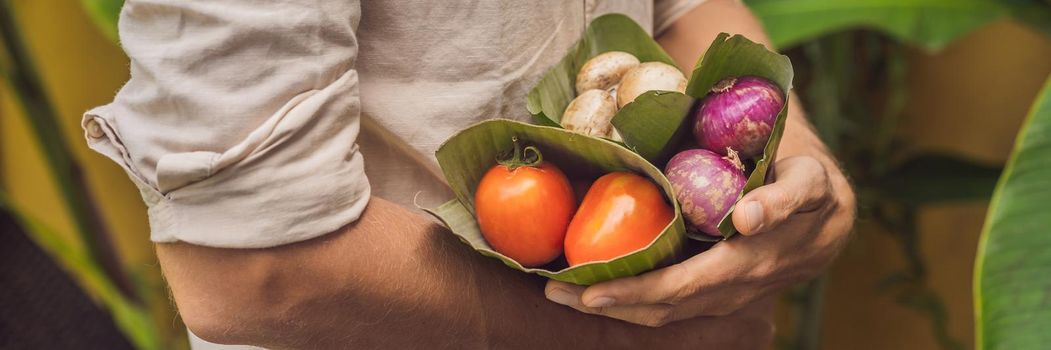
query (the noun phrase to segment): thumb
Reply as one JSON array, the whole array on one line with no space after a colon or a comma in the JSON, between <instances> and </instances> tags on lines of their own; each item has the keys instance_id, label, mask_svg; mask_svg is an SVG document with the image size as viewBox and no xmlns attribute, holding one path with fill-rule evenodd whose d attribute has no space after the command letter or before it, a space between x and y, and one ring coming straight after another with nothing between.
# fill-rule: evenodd
<instances>
[{"instance_id":1,"label":"thumb","mask_svg":"<svg viewBox=\"0 0 1051 350\"><path fill-rule=\"evenodd\" d=\"M750 235L776 228L794 213L816 210L830 198L830 185L823 164L810 156L797 156L784 159L775 163L775 182L753 190L738 202L732 215L732 220L739 233Z\"/></svg>"}]
</instances>

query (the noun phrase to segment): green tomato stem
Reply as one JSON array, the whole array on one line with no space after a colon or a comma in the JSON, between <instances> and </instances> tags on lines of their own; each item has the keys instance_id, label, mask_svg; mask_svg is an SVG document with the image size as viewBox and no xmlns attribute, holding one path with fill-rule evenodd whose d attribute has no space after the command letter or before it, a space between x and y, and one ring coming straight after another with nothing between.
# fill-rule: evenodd
<instances>
[{"instance_id":1,"label":"green tomato stem","mask_svg":"<svg viewBox=\"0 0 1051 350\"><path fill-rule=\"evenodd\" d=\"M538 167L543 161L542 153L534 146L528 146L523 148L516 135L512 137L513 147L513 151L510 159L498 159L497 162L502 165L506 166L510 170L514 170L519 167Z\"/></svg>"}]
</instances>

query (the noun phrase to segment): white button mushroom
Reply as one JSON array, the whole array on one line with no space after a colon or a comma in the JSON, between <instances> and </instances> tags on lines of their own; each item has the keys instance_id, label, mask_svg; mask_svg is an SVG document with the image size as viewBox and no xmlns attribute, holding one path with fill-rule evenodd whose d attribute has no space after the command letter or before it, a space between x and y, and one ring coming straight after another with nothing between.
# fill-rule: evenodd
<instances>
[{"instance_id":1,"label":"white button mushroom","mask_svg":"<svg viewBox=\"0 0 1051 350\"><path fill-rule=\"evenodd\" d=\"M640 95L648 91L656 90L685 92L687 81L683 73L673 66L660 62L647 62L641 64L624 74L617 90L617 102L618 108L622 108Z\"/></svg>"},{"instance_id":2,"label":"white button mushroom","mask_svg":"<svg viewBox=\"0 0 1051 350\"><path fill-rule=\"evenodd\" d=\"M612 129L611 121L617 111L616 104L611 94L604 90L592 89L584 92L570 102L561 118L561 124L565 129L582 134L600 137L609 137Z\"/></svg>"},{"instance_id":3,"label":"white button mushroom","mask_svg":"<svg viewBox=\"0 0 1051 350\"><path fill-rule=\"evenodd\" d=\"M619 51L611 51L596 56L587 61L577 74L576 81L576 91L578 95L588 90L593 89L608 90L619 82L625 73L640 64L640 61L634 56L628 53Z\"/></svg>"}]
</instances>

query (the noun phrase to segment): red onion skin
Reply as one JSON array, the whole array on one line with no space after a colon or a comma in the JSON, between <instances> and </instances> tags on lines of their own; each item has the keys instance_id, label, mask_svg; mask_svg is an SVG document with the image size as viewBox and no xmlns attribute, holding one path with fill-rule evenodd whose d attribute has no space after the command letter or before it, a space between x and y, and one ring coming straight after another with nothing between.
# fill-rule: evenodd
<instances>
[{"instance_id":1,"label":"red onion skin","mask_svg":"<svg viewBox=\"0 0 1051 350\"><path fill-rule=\"evenodd\" d=\"M684 217L691 227L712 236L722 236L717 225L734 205L747 181L739 162L705 149L691 149L676 154L668 163L665 169L665 174L673 188L676 199L679 203Z\"/></svg>"},{"instance_id":2,"label":"red onion skin","mask_svg":"<svg viewBox=\"0 0 1051 350\"><path fill-rule=\"evenodd\" d=\"M750 76L725 79L717 83L702 102L702 106L696 112L693 132L696 140L703 148L725 155L727 146L738 152L742 159L752 159L762 154L777 117L784 104L784 95L779 87L766 79Z\"/></svg>"}]
</instances>

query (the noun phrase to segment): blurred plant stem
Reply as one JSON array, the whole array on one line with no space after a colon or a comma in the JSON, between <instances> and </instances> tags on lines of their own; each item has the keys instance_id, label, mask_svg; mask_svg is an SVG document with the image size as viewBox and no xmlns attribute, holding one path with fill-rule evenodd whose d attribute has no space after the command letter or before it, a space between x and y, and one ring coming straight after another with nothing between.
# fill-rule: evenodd
<instances>
[{"instance_id":1,"label":"blurred plant stem","mask_svg":"<svg viewBox=\"0 0 1051 350\"><path fill-rule=\"evenodd\" d=\"M109 279L113 281L123 296L135 302L139 299L119 263L110 241L110 235L87 185L82 172L73 155L62 130L58 115L48 98L41 77L35 68L28 48L19 32L16 18L10 0L0 0L0 41L2 45L0 70L23 110L24 114L45 157L46 164L50 169L66 208L73 218L80 239L87 248L88 259L98 262Z\"/></svg>"},{"instance_id":2,"label":"blurred plant stem","mask_svg":"<svg viewBox=\"0 0 1051 350\"><path fill-rule=\"evenodd\" d=\"M874 221L884 226L902 246L907 262L907 268L886 278L881 285L882 289L894 293L899 304L924 314L928 319L932 333L936 341L943 349L954 350L961 350L965 348L961 341L952 337L948 330L948 312L942 300L929 286L927 282L927 272L920 249L917 219L918 208L906 205L899 207L896 213L889 213L878 210L874 212Z\"/></svg>"},{"instance_id":3,"label":"blurred plant stem","mask_svg":"<svg viewBox=\"0 0 1051 350\"><path fill-rule=\"evenodd\" d=\"M926 266L922 256L916 214L920 205L957 200L988 199L1000 170L979 165L964 159L943 155L906 155L897 134L908 97L906 48L900 43L883 34L871 31L855 30L833 33L807 42L790 52L800 77L800 95L819 134L854 181L859 200L858 225L880 225L897 241L906 261L906 268L887 277L881 287L893 294L898 304L918 312L930 320L931 333L942 349L961 349L963 344L949 335L946 309L940 297L928 286ZM793 299L796 316L794 339L786 341L786 345L798 350L819 349L818 338L822 308L824 280L817 280L801 288ZM961 186L975 189L970 191L960 191Z\"/></svg>"},{"instance_id":4,"label":"blurred plant stem","mask_svg":"<svg viewBox=\"0 0 1051 350\"><path fill-rule=\"evenodd\" d=\"M145 306L123 296L111 279L106 276L100 265L89 255L87 250L69 242L41 221L23 214L21 210L11 203L4 192L0 190L0 211L8 212L19 221L19 225L26 234L55 260L57 264L70 273L82 288L88 290L109 310L114 322L136 348L147 350L167 348L174 348L171 346L162 346L166 342L159 337L157 328Z\"/></svg>"},{"instance_id":5,"label":"blurred plant stem","mask_svg":"<svg viewBox=\"0 0 1051 350\"><path fill-rule=\"evenodd\" d=\"M819 349L821 341L821 330L822 312L824 304L825 294L825 287L828 277L824 275L803 285L798 300L798 304L795 318L796 332L793 349Z\"/></svg>"}]
</instances>

